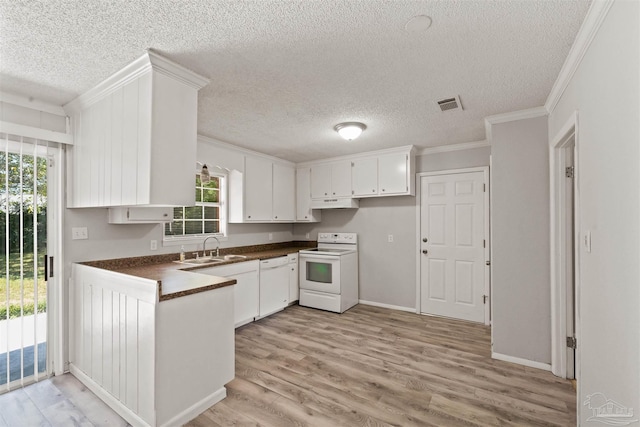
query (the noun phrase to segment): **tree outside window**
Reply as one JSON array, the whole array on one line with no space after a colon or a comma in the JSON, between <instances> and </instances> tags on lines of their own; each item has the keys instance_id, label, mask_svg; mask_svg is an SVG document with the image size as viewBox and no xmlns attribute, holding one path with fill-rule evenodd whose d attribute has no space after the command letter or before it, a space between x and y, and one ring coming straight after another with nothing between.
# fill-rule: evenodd
<instances>
[{"instance_id":1,"label":"tree outside window","mask_svg":"<svg viewBox=\"0 0 640 427\"><path fill-rule=\"evenodd\" d=\"M209 234L224 235L225 230L224 205L224 177L213 175L208 183L202 183L200 175L196 173L195 182L195 206L189 207L178 207L174 208L174 217L172 222L165 224L165 236L175 238L193 236L200 236Z\"/></svg>"}]
</instances>

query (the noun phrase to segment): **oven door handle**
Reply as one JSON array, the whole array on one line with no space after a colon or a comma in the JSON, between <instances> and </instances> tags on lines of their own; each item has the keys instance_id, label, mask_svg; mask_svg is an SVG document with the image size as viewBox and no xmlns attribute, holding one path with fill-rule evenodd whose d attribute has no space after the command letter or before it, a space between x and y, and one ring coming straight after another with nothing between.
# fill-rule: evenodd
<instances>
[{"instance_id":1,"label":"oven door handle","mask_svg":"<svg viewBox=\"0 0 640 427\"><path fill-rule=\"evenodd\" d=\"M310 254L300 254L300 259L301 261L310 260L326 260L337 261L339 260L339 256L324 255Z\"/></svg>"}]
</instances>

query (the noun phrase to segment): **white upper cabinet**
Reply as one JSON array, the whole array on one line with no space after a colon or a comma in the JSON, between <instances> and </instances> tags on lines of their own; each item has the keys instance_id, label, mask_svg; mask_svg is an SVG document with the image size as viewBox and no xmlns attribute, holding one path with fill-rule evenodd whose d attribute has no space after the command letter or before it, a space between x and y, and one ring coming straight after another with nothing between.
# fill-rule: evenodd
<instances>
[{"instance_id":1,"label":"white upper cabinet","mask_svg":"<svg viewBox=\"0 0 640 427\"><path fill-rule=\"evenodd\" d=\"M296 222L319 222L321 219L321 211L317 209L311 210L311 169L307 167L296 169Z\"/></svg>"},{"instance_id":2,"label":"white upper cabinet","mask_svg":"<svg viewBox=\"0 0 640 427\"><path fill-rule=\"evenodd\" d=\"M293 165L275 162L265 157L245 155L244 172L233 170L229 176L229 222L233 223L254 222L295 222L295 169Z\"/></svg>"},{"instance_id":3,"label":"white upper cabinet","mask_svg":"<svg viewBox=\"0 0 640 427\"><path fill-rule=\"evenodd\" d=\"M351 161L336 161L338 162L320 164L311 166L311 193L312 199L319 199L341 197L351 197L352 193L351 182Z\"/></svg>"},{"instance_id":4,"label":"white upper cabinet","mask_svg":"<svg viewBox=\"0 0 640 427\"><path fill-rule=\"evenodd\" d=\"M412 154L412 150L402 150L404 151L380 154L374 157L365 157L353 160L352 169L353 197L367 197L401 195L415 195L413 179L413 165L414 159Z\"/></svg>"},{"instance_id":5,"label":"white upper cabinet","mask_svg":"<svg viewBox=\"0 0 640 427\"><path fill-rule=\"evenodd\" d=\"M148 52L137 60L65 106L65 111L70 115L74 142L68 156L68 207L99 207L149 205L168 206L193 205L193 171L196 158L197 121L197 94L199 89L208 83L206 79L152 52Z\"/></svg>"},{"instance_id":6,"label":"white upper cabinet","mask_svg":"<svg viewBox=\"0 0 640 427\"><path fill-rule=\"evenodd\" d=\"M272 162L264 158L245 156L245 185L244 190L245 216L245 220L252 221L269 221L272 219L273 177Z\"/></svg>"},{"instance_id":7,"label":"white upper cabinet","mask_svg":"<svg viewBox=\"0 0 640 427\"><path fill-rule=\"evenodd\" d=\"M291 222L295 221L295 169L292 165L288 165L273 163L273 220Z\"/></svg>"},{"instance_id":8,"label":"white upper cabinet","mask_svg":"<svg viewBox=\"0 0 640 427\"><path fill-rule=\"evenodd\" d=\"M352 162L352 179L353 197L366 197L376 195L378 194L378 158L376 157L356 159Z\"/></svg>"},{"instance_id":9,"label":"white upper cabinet","mask_svg":"<svg viewBox=\"0 0 640 427\"><path fill-rule=\"evenodd\" d=\"M413 181L412 177L409 173L410 167L410 154L404 153L393 153L378 156L378 175L379 195L385 195L408 194L415 194L410 192L410 185L409 181Z\"/></svg>"}]
</instances>

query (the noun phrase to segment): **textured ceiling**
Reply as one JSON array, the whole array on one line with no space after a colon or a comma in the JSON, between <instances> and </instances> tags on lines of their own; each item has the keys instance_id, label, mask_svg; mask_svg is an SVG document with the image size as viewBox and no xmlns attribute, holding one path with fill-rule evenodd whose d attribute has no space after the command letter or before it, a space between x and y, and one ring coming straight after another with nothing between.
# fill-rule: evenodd
<instances>
[{"instance_id":1,"label":"textured ceiling","mask_svg":"<svg viewBox=\"0 0 640 427\"><path fill-rule=\"evenodd\" d=\"M147 47L211 79L211 83L199 92L198 133L296 162L410 144L425 147L484 140L483 117L543 105L570 49L589 4L587 0L450 1L367 0L237 1L223 0L0 0L0 90L63 105L143 54ZM358 140L345 143L332 128L342 121L362 121L369 127ZM414 15L430 15L434 24L422 33L408 33L403 26ZM435 101L459 94L464 110L441 113Z\"/></svg>"}]
</instances>

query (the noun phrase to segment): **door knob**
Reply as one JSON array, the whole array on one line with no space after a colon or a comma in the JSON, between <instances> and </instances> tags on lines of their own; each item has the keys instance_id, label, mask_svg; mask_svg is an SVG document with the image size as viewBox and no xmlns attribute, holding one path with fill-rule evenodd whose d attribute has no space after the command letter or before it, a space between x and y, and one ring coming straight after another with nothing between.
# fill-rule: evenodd
<instances>
[{"instance_id":1,"label":"door knob","mask_svg":"<svg viewBox=\"0 0 640 427\"><path fill-rule=\"evenodd\" d=\"M426 243L428 240L426 237L421 240Z\"/></svg>"},{"instance_id":2,"label":"door knob","mask_svg":"<svg viewBox=\"0 0 640 427\"><path fill-rule=\"evenodd\" d=\"M423 255L424 254L428 254L428 250L422 250Z\"/></svg>"}]
</instances>

